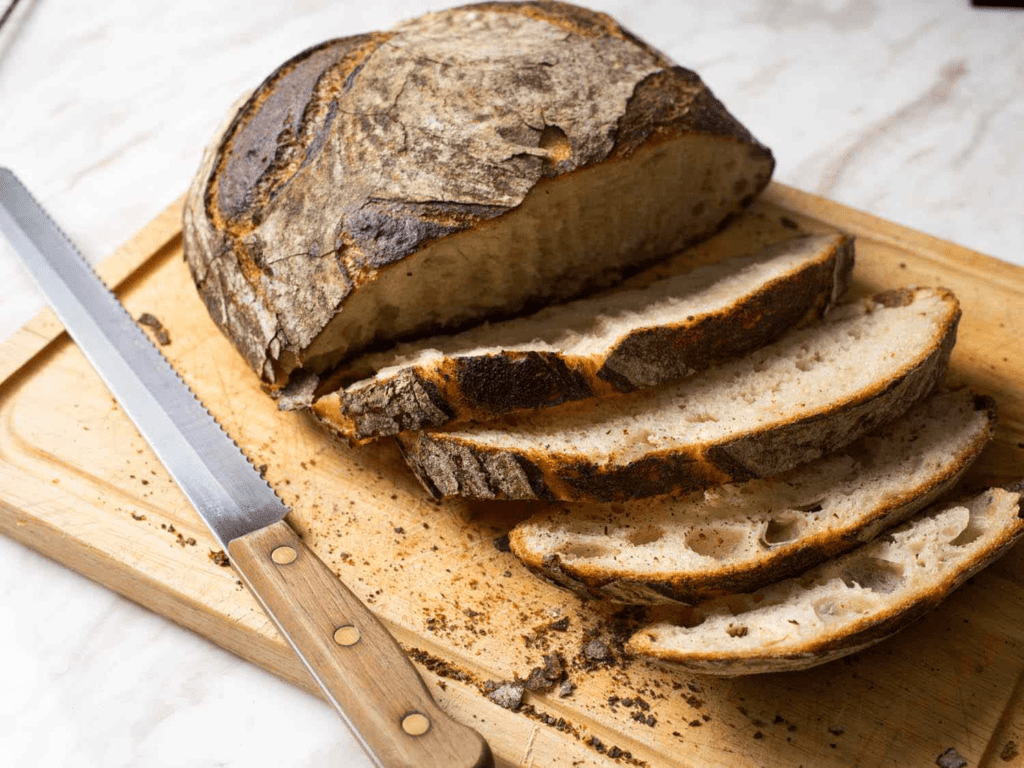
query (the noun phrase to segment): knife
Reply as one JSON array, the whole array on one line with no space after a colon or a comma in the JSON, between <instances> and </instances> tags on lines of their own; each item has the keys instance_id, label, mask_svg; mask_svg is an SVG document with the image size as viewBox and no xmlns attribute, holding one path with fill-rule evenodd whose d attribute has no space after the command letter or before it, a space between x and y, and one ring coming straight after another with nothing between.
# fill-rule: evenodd
<instances>
[{"instance_id":1,"label":"knife","mask_svg":"<svg viewBox=\"0 0 1024 768\"><path fill-rule=\"evenodd\" d=\"M0 228L33 275L67 330L231 558L231 565L277 626L375 765L449 768L494 766L489 746L476 731L453 720L438 707L419 674L391 634L283 520L289 510L124 309L68 239L11 171L0 167Z\"/></svg>"}]
</instances>

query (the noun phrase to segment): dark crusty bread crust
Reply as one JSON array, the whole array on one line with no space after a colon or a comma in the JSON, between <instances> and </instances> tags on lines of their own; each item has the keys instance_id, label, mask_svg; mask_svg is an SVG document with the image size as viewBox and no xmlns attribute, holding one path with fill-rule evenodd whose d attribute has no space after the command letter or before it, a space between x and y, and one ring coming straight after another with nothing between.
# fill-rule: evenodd
<instances>
[{"instance_id":1,"label":"dark crusty bread crust","mask_svg":"<svg viewBox=\"0 0 1024 768\"><path fill-rule=\"evenodd\" d=\"M184 249L189 266L211 316L267 384L280 389L297 369L319 373L363 347L389 338L373 318L344 320L359 327L348 338L333 323L358 294L379 285L399 285L424 248L461 234L498 226L527 199L604 164L625 160L686 135L747 147L751 176L728 193L734 201L722 207L722 218L748 204L769 179L774 163L770 154L723 107L694 73L677 66L604 15L563 3L543 2L489 3L427 15L387 31L332 40L306 50L279 67L253 93L208 150L189 192L184 216ZM443 321L434 320L430 307L391 307L381 298L382 317L402 313L398 337L421 335L488 317L508 316L531 304L563 298L615 281L627 270L656 257L653 240L628 244L587 273L587 265L567 265L565 279L547 281L530 294L487 297ZM449 35L460 42L455 58L469 51L488 63L458 71L453 83L447 63L428 61L417 53L416 40L442 41ZM545 60L524 62L501 45L525 24L550 43ZM551 71L567 72L558 82L573 83L571 92L550 89ZM409 134L413 125L430 125L448 118L444 131ZM406 86L423 92L417 99L399 99ZM547 125L547 115L566 114L564 125ZM493 65L485 86L470 80ZM433 301L443 310L448 297L439 288ZM695 235L707 236L722 222L720 217ZM472 283L478 276L466 273L457 279ZM454 145L443 144L455 129Z\"/></svg>"},{"instance_id":2,"label":"dark crusty bread crust","mask_svg":"<svg viewBox=\"0 0 1024 768\"><path fill-rule=\"evenodd\" d=\"M985 414L974 435L945 465L922 468L922 478L909 473L900 491L890 490L855 520L810 535L800 534L796 539L760 552L755 563L724 561L678 571L665 565L645 571L641 577L633 569L603 567L584 560L566 561L555 552L546 552L526 542L527 531L537 518L571 521L575 510L570 509L565 517L556 517L546 510L515 527L509 534L511 550L527 568L541 577L586 599L605 599L632 604L684 603L693 604L726 594L752 592L768 584L788 578L870 540L935 501L955 485L992 439L997 421L995 401L991 397L962 393L962 397L973 402L974 410ZM629 519L639 528L649 521L638 508L618 510L604 508L579 509L614 527ZM792 479L802 486L807 475L817 473L822 462L814 462L781 477L780 482ZM896 449L884 436L892 430L888 425L868 439L868 446L878 445L876 452ZM871 455L869 460L882 466L895 464L899 456ZM850 455L857 456L873 450L860 442L847 447ZM924 403L917 407L925 413L914 418L933 417ZM948 406L948 393L934 395Z\"/></svg>"},{"instance_id":3,"label":"dark crusty bread crust","mask_svg":"<svg viewBox=\"0 0 1024 768\"><path fill-rule=\"evenodd\" d=\"M326 426L354 442L468 420L482 420L523 410L556 406L568 402L628 392L682 378L735 355L763 346L796 324L821 317L846 290L854 262L853 239L842 235L797 238L765 250L764 256L814 250L807 260L736 298L732 303L682 318L682 312L668 320L632 326L608 346L582 353L541 344L534 349L520 348L441 356L422 363L414 362L394 372L325 395L312 404L312 411Z\"/></svg>"},{"instance_id":4,"label":"dark crusty bread crust","mask_svg":"<svg viewBox=\"0 0 1024 768\"><path fill-rule=\"evenodd\" d=\"M925 350L916 350L894 375L842 401L767 428L749 431L714 442L646 451L642 457L623 463L596 460L582 453L567 454L545 449L482 445L454 431L403 433L396 437L409 464L426 489L435 497L462 496L473 498L537 499L575 501L619 501L682 491L688 492L720 484L774 475L839 448L899 416L934 388L946 373L960 315L958 304L950 291L936 290L951 307ZM899 290L880 294L872 300L880 305L907 305L915 301L915 291Z\"/></svg>"},{"instance_id":5,"label":"dark crusty bread crust","mask_svg":"<svg viewBox=\"0 0 1024 768\"><path fill-rule=\"evenodd\" d=\"M796 648L781 649L772 645L722 654L716 650L706 653L690 652L683 655L658 643L647 628L637 631L627 644L627 652L672 668L709 675L729 676L802 670L828 662L870 647L889 638L935 608L949 595L975 574L1007 553L1024 535L1024 501L1019 490L994 489L986 493L992 496L991 506L1003 520L988 542L963 563L947 572L937 573L935 581L926 592L875 611L851 624L838 626L831 631L822 631ZM903 530L913 525L918 518L914 518L899 530ZM846 557L855 557L859 552L855 551ZM813 572L802 578L810 578Z\"/></svg>"}]
</instances>

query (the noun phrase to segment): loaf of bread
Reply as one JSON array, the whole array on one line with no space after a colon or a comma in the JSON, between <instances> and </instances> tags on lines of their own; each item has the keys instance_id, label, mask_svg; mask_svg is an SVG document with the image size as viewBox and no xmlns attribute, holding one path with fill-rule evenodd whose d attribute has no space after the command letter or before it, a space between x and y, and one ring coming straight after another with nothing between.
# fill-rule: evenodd
<instances>
[{"instance_id":1,"label":"loaf of bread","mask_svg":"<svg viewBox=\"0 0 1024 768\"><path fill-rule=\"evenodd\" d=\"M752 200L771 178L773 158L690 71L680 67L605 16L572 5L544 0L524 3L484 3L425 15L385 31L332 40L309 49L283 64L261 84L211 143L188 194L184 218L185 259L211 316L271 389L310 392L317 375L364 348L502 317L612 284L630 271L709 235Z\"/></svg>"},{"instance_id":2,"label":"loaf of bread","mask_svg":"<svg viewBox=\"0 0 1024 768\"><path fill-rule=\"evenodd\" d=\"M996 422L993 400L961 390L936 392L902 417L840 451L772 478L722 486L678 497L664 497L613 504L554 504L513 528L510 534L511 551L533 572L582 596L633 604L670 602L697 603L722 594L750 592L805 570L871 539L939 498L953 486L991 440Z\"/></svg>"},{"instance_id":3,"label":"loaf of bread","mask_svg":"<svg viewBox=\"0 0 1024 768\"><path fill-rule=\"evenodd\" d=\"M527 317L478 327L459 334L424 339L358 360L377 374L319 398L311 408L325 424L353 442L467 420L486 420L499 415L632 391L683 378L723 360L766 344L797 323L822 317L846 289L853 264L853 239L838 235L798 236L754 254L648 281L637 280L590 297L549 307ZM657 274L664 274L673 264L659 264Z\"/></svg>"},{"instance_id":4,"label":"loaf of bread","mask_svg":"<svg viewBox=\"0 0 1024 768\"><path fill-rule=\"evenodd\" d=\"M587 408L553 409L453 429L399 434L407 460L426 488L436 496L581 501L618 501L680 491L692 491L727 482L774 475L835 450L904 413L945 375L960 313L955 296L943 289L895 290L835 309L825 321L792 333L748 355L717 366L681 383L592 402Z\"/></svg>"},{"instance_id":5,"label":"loaf of bread","mask_svg":"<svg viewBox=\"0 0 1024 768\"><path fill-rule=\"evenodd\" d=\"M940 505L924 512L888 534L793 579L783 581L753 593L720 598L694 608L681 624L659 623L641 629L628 641L628 652L700 674L727 676L806 669L869 647L889 637L931 609L981 568L1003 555L1024 535L1024 512L1020 489L1006 490L996 488L958 504Z\"/></svg>"},{"instance_id":6,"label":"loaf of bread","mask_svg":"<svg viewBox=\"0 0 1024 768\"><path fill-rule=\"evenodd\" d=\"M529 567L581 593L631 602L692 601L738 592L689 609L686 626L663 624L642 629L628 646L637 655L717 675L803 668L877 642L928 608L1021 535L1020 494L996 489L963 505L933 509L890 535L820 564L911 514L954 483L992 434L993 408L965 392L939 394L901 418L943 378L956 335L959 305L944 289L900 289L829 311L849 281L853 244L843 236L798 238L747 260L620 285L621 280L717 232L767 185L774 167L773 155L734 118L700 80L602 14L552 0L468 5L406 21L391 30L329 40L282 63L230 116L205 153L185 202L183 251L210 315L280 402L312 407L320 420L354 442L395 434L412 468L433 496L609 502L605 507L551 509L513 532L511 545ZM674 492L694 495L639 503L633 500ZM369 379L351 384L359 366L370 366ZM818 564L798 579L763 585Z\"/></svg>"}]
</instances>

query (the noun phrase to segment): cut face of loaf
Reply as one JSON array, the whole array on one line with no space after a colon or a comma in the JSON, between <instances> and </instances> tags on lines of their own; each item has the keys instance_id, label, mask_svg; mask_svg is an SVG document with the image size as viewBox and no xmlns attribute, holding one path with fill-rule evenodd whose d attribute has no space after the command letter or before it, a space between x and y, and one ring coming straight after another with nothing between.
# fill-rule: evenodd
<instances>
[{"instance_id":1,"label":"cut face of loaf","mask_svg":"<svg viewBox=\"0 0 1024 768\"><path fill-rule=\"evenodd\" d=\"M884 640L932 608L976 572L1005 553L1024 532L1020 492L992 489L960 505L944 506L921 514L890 534L802 575L750 594L715 600L694 608L686 627L661 622L637 631L627 645L628 652L703 674L728 676L803 669L845 656Z\"/></svg>"},{"instance_id":2,"label":"cut face of loaf","mask_svg":"<svg viewBox=\"0 0 1024 768\"><path fill-rule=\"evenodd\" d=\"M407 460L427 489L436 496L594 501L618 501L680 491L691 491L725 483L775 475L837 449L899 416L930 390L946 371L960 313L956 298L943 288L894 291L838 308L821 324L788 334L773 344L677 384L587 403L587 408L552 409L447 431L402 434L398 436Z\"/></svg>"},{"instance_id":3,"label":"cut face of loaf","mask_svg":"<svg viewBox=\"0 0 1024 768\"><path fill-rule=\"evenodd\" d=\"M302 383L369 346L468 326L612 284L630 271L713 233L726 218L748 205L769 180L774 163L770 152L733 118L694 73L677 66L604 15L559 2L480 4L428 14L386 31L328 41L295 56L266 78L210 145L187 196L183 246L194 280L214 320L269 386L281 389L293 376Z\"/></svg>"},{"instance_id":4,"label":"cut face of loaf","mask_svg":"<svg viewBox=\"0 0 1024 768\"><path fill-rule=\"evenodd\" d=\"M753 255L655 280L644 288L610 290L599 295L546 308L529 317L483 326L452 336L430 338L360 361L380 373L320 399L312 406L320 420L349 439L358 440L468 420L484 420L504 414L626 392L680 379L729 357L763 346L800 321L822 316L847 287L853 264L853 241L839 234L797 237Z\"/></svg>"},{"instance_id":5,"label":"cut face of loaf","mask_svg":"<svg viewBox=\"0 0 1024 768\"><path fill-rule=\"evenodd\" d=\"M556 505L520 524L510 534L511 551L532 571L585 597L606 598L625 603L700 602L722 594L749 592L798 573L865 542L923 508L951 488L991 439L996 421L993 400L964 391L934 393L899 419L842 450L773 478L723 486L701 493L609 504Z\"/></svg>"}]
</instances>

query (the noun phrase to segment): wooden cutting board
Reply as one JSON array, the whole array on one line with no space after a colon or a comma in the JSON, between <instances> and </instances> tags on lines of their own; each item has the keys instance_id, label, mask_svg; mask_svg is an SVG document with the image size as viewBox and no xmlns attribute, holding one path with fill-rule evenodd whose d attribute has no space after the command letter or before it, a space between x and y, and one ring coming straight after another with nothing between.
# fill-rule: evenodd
<instances>
[{"instance_id":1,"label":"wooden cutting board","mask_svg":"<svg viewBox=\"0 0 1024 768\"><path fill-rule=\"evenodd\" d=\"M445 708L486 735L498 757L510 765L561 766L620 764L658 766L929 766L951 746L974 766L1020 765L1024 749L1024 548L1020 548L969 582L939 610L877 648L811 671L731 680L703 679L624 659L618 645L638 619L637 612L584 603L532 577L493 541L524 515L526 504L431 502L388 443L355 450L328 438L304 415L279 412L206 314L182 261L179 200L109 259L100 270L135 316L150 311L169 329L168 359L294 510L288 519L318 554L384 620L411 654ZM301 686L315 688L231 569L212 558L218 546L51 313L45 311L0 348L0 531ZM820 231L838 228L858 236L857 294L906 284L943 285L956 291L965 310L950 378L997 396L1002 417L997 437L968 478L970 484L1002 483L1024 477L1024 314L1024 270L775 183L749 213L694 254L695 261L713 261L725 252L793 235L796 227ZM556 651L566 660L572 695L528 694L519 711L505 710L484 697L486 682L524 678ZM581 647L597 637L612 651L611 662L588 662Z\"/></svg>"}]
</instances>

